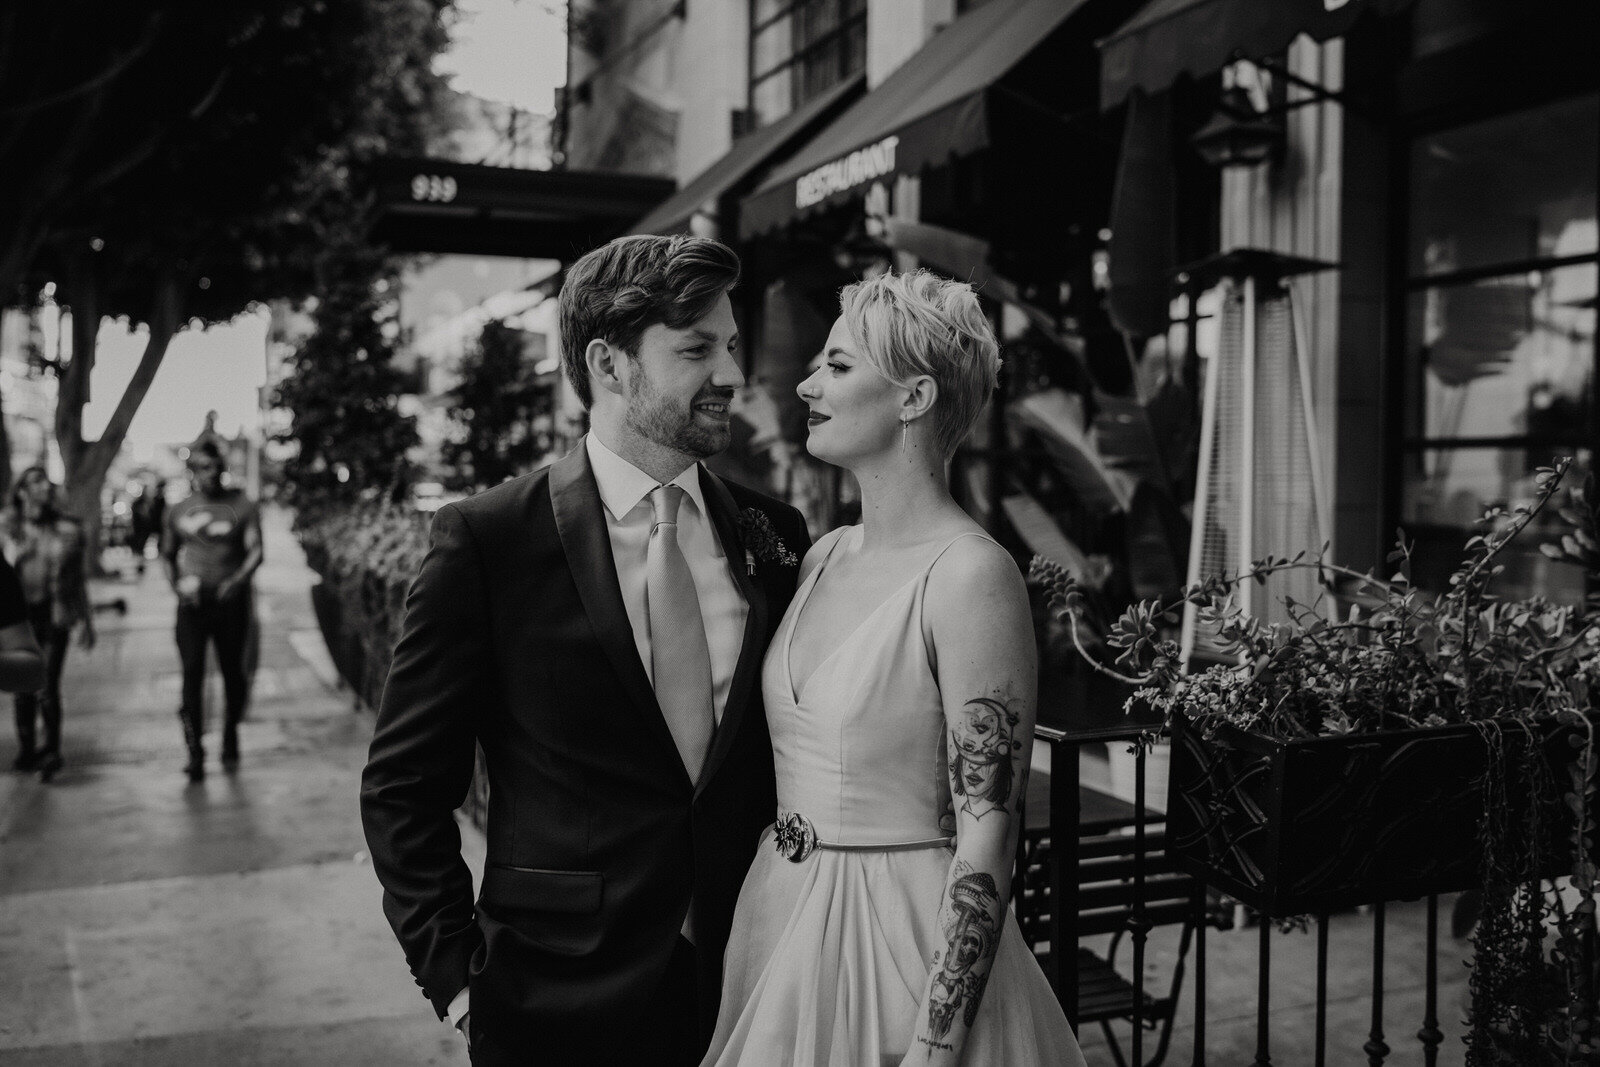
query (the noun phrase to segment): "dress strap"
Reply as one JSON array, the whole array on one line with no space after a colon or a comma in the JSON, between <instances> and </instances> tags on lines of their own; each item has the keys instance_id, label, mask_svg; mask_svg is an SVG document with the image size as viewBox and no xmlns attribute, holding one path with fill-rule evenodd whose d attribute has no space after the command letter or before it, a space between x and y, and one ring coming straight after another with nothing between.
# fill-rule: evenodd
<instances>
[{"instance_id":1,"label":"dress strap","mask_svg":"<svg viewBox=\"0 0 1600 1067\"><path fill-rule=\"evenodd\" d=\"M1003 547L989 535L980 531L965 531L951 539L934 557L923 570L916 596L913 616L917 630L921 633L926 659L927 668L934 677L937 686L937 654L927 627L923 624L923 613L926 597L927 585L933 569L941 557L959 541L968 537L977 537L988 541L1004 551Z\"/></svg>"},{"instance_id":2,"label":"dress strap","mask_svg":"<svg viewBox=\"0 0 1600 1067\"><path fill-rule=\"evenodd\" d=\"M926 571L930 572L944 554L959 541L968 537L976 537L986 540L1005 551L994 538L981 531L964 531L953 538L942 548L927 565Z\"/></svg>"}]
</instances>

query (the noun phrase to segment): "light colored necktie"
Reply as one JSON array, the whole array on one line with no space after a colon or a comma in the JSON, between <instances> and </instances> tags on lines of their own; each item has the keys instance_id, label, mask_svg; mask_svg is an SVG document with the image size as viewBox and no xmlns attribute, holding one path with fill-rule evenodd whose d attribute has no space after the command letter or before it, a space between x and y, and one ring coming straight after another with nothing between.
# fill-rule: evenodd
<instances>
[{"instance_id":1,"label":"light colored necktie","mask_svg":"<svg viewBox=\"0 0 1600 1067\"><path fill-rule=\"evenodd\" d=\"M695 584L679 543L677 517L685 492L677 485L657 486L650 494L654 518L647 549L646 572L647 607L654 688L659 704L692 782L697 781L710 747L714 730L713 690L709 648Z\"/></svg>"}]
</instances>

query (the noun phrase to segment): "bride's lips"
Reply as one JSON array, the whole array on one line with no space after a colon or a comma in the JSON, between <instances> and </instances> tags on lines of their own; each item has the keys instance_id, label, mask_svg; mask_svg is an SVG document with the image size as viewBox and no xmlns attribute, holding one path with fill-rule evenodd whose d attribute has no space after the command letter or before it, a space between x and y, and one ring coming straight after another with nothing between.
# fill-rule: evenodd
<instances>
[{"instance_id":1,"label":"bride's lips","mask_svg":"<svg viewBox=\"0 0 1600 1067\"><path fill-rule=\"evenodd\" d=\"M814 427L828 420L830 417L822 414L815 410L811 410L808 415L808 427Z\"/></svg>"}]
</instances>

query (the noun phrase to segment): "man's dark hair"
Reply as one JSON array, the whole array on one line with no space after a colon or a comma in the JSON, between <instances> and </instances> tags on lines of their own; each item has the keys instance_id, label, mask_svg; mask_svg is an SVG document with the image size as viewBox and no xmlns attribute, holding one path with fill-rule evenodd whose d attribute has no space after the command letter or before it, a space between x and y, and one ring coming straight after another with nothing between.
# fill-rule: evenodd
<instances>
[{"instance_id":1,"label":"man's dark hair","mask_svg":"<svg viewBox=\"0 0 1600 1067\"><path fill-rule=\"evenodd\" d=\"M192 451L189 460L191 467L195 459L204 458L213 461L220 472L228 469L227 459L215 441L207 439L198 444Z\"/></svg>"},{"instance_id":2,"label":"man's dark hair","mask_svg":"<svg viewBox=\"0 0 1600 1067\"><path fill-rule=\"evenodd\" d=\"M632 236L619 238L584 255L569 270L559 296L562 355L566 376L586 409L591 406L593 396L584 354L591 340L603 339L633 356L647 327L659 323L674 329L682 329L706 315L715 301L737 283L741 266L735 253L722 243L705 237L681 236Z\"/></svg>"}]
</instances>

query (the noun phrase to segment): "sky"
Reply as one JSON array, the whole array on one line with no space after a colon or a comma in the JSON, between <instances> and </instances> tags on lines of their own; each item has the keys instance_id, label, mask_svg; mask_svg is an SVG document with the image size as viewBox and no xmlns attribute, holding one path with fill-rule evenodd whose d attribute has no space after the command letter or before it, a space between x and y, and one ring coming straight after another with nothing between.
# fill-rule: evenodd
<instances>
[{"instance_id":1,"label":"sky","mask_svg":"<svg viewBox=\"0 0 1600 1067\"><path fill-rule=\"evenodd\" d=\"M157 445L192 440L202 427L207 411L218 411L217 429L227 434L258 425L257 398L265 377L266 312L257 312L206 331L185 330L176 336L128 432L127 447L137 461L148 459ZM440 56L435 66L459 90L542 113L552 110L553 90L565 77L565 4L554 0L459 0L450 51ZM98 436L136 366L144 347L144 332L131 334L119 324L107 323L100 334L93 384L94 401L84 409L86 437Z\"/></svg>"}]
</instances>

